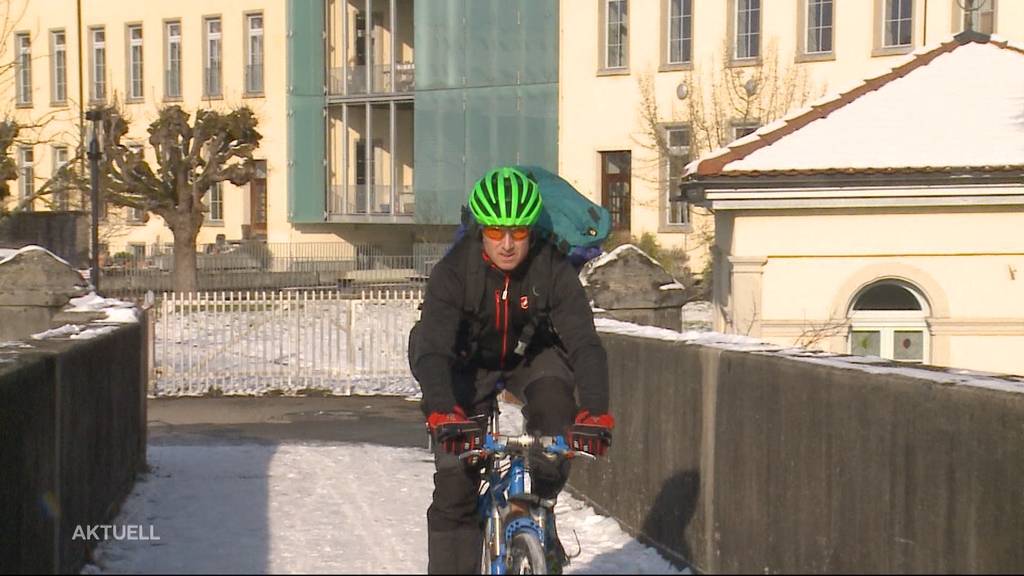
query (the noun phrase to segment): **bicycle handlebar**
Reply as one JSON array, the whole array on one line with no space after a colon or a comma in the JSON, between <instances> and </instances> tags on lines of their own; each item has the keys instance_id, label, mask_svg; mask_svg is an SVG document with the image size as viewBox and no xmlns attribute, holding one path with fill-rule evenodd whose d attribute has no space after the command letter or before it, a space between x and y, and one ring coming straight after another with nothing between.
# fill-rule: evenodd
<instances>
[{"instance_id":1,"label":"bicycle handlebar","mask_svg":"<svg viewBox=\"0 0 1024 576\"><path fill-rule=\"evenodd\" d=\"M476 450L468 451L460 454L459 458L464 460L475 456L480 457L495 454L513 454L522 455L533 446L538 445L546 452L570 458L581 455L594 460L598 458L590 453L572 450L562 436L537 436L526 434L516 436L487 434L484 439L483 448Z\"/></svg>"}]
</instances>

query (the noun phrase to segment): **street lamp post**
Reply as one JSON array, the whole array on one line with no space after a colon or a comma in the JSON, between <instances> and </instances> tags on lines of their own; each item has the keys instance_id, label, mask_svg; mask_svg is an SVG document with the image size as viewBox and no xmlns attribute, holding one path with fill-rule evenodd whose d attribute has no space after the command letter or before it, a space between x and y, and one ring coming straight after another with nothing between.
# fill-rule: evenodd
<instances>
[{"instance_id":1,"label":"street lamp post","mask_svg":"<svg viewBox=\"0 0 1024 576\"><path fill-rule=\"evenodd\" d=\"M88 147L87 156L90 162L91 202L91 236L90 277L94 291L98 294L100 290L99 251L99 210L100 206L99 189L99 161L102 156L99 139L100 124L103 115L101 110L94 109L86 111L85 118L93 122L93 128Z\"/></svg>"}]
</instances>

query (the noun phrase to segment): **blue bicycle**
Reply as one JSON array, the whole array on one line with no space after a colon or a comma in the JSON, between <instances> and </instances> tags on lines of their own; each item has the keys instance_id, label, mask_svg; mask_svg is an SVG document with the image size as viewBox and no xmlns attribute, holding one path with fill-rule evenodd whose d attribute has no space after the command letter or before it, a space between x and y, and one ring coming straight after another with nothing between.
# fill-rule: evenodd
<instances>
[{"instance_id":1,"label":"blue bicycle","mask_svg":"<svg viewBox=\"0 0 1024 576\"><path fill-rule=\"evenodd\" d=\"M555 499L543 499L530 492L526 485L529 475L529 460L527 455L532 447L538 447L551 458L572 458L578 455L595 458L589 454L572 450L562 436L535 436L531 435L509 436L489 433L485 435L482 448L461 454L462 459L483 459L485 466L485 477L479 502L479 510L485 522L481 566L482 574L549 574L547 555L551 546L558 546L553 529Z\"/></svg>"}]
</instances>

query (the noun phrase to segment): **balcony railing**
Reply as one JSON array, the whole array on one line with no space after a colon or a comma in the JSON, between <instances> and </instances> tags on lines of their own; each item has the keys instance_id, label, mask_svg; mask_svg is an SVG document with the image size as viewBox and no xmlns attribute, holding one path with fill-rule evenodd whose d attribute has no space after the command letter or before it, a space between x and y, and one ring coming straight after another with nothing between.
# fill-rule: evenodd
<instances>
[{"instance_id":1,"label":"balcony railing","mask_svg":"<svg viewBox=\"0 0 1024 576\"><path fill-rule=\"evenodd\" d=\"M222 95L222 78L220 65L215 67L206 67L204 71L204 96L209 96L216 97Z\"/></svg>"},{"instance_id":2,"label":"balcony railing","mask_svg":"<svg viewBox=\"0 0 1024 576\"><path fill-rule=\"evenodd\" d=\"M246 93L251 94L259 94L264 92L264 68L262 64L256 64L245 66L245 79Z\"/></svg>"},{"instance_id":3,"label":"balcony railing","mask_svg":"<svg viewBox=\"0 0 1024 576\"><path fill-rule=\"evenodd\" d=\"M371 79L368 87L367 66L363 65L331 68L329 89L332 95L352 95L390 93L405 93L412 92L415 87L415 63L396 63L393 71L390 64L370 65ZM345 90L345 82L347 78L347 94Z\"/></svg>"},{"instance_id":4,"label":"balcony railing","mask_svg":"<svg viewBox=\"0 0 1024 576\"><path fill-rule=\"evenodd\" d=\"M180 68L172 68L165 71L165 97L170 98L181 98L181 74Z\"/></svg>"},{"instance_id":5,"label":"balcony railing","mask_svg":"<svg viewBox=\"0 0 1024 576\"><path fill-rule=\"evenodd\" d=\"M340 185L332 185L328 206L329 213L339 215L373 215L388 216L395 215L410 216L414 214L415 201L412 185L373 185L351 184L347 187ZM394 197L395 205L391 204Z\"/></svg>"}]
</instances>

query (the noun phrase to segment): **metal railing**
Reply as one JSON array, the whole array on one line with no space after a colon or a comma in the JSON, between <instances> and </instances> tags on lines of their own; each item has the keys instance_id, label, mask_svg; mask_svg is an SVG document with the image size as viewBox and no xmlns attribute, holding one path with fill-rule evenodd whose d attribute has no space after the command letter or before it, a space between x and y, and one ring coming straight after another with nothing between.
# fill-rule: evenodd
<instances>
[{"instance_id":1,"label":"metal railing","mask_svg":"<svg viewBox=\"0 0 1024 576\"><path fill-rule=\"evenodd\" d=\"M373 185L351 184L346 187L342 185L331 185L327 211L331 214L352 215L413 215L415 207L415 198L412 185ZM396 205L392 206L392 197Z\"/></svg>"},{"instance_id":2,"label":"metal railing","mask_svg":"<svg viewBox=\"0 0 1024 576\"><path fill-rule=\"evenodd\" d=\"M372 64L369 71L371 75L368 82L366 65L354 65L330 68L328 89L331 95L352 95L386 93L392 92L405 93L415 91L415 64L410 62L396 63L393 71L390 64ZM347 93L345 88L347 79Z\"/></svg>"},{"instance_id":3,"label":"metal railing","mask_svg":"<svg viewBox=\"0 0 1024 576\"><path fill-rule=\"evenodd\" d=\"M264 67L261 62L260 64L250 65L245 66L245 79L246 93L253 94L264 93Z\"/></svg>"},{"instance_id":4,"label":"metal railing","mask_svg":"<svg viewBox=\"0 0 1024 576\"><path fill-rule=\"evenodd\" d=\"M198 286L201 291L228 290L256 290L310 288L327 288L345 290L351 292L373 287L412 287L422 285L437 262L447 249L447 244L414 245L413 255L388 255L375 245L354 245L346 243L278 243L244 242L200 245L197 251ZM138 296L149 291L160 292L173 290L174 257L172 247L150 245L134 254L123 252L103 261L101 273L104 293L124 297Z\"/></svg>"},{"instance_id":5,"label":"metal railing","mask_svg":"<svg viewBox=\"0 0 1024 576\"><path fill-rule=\"evenodd\" d=\"M182 96L181 87L181 70L179 65L178 69L173 67L165 71L165 96L169 98L179 98Z\"/></svg>"},{"instance_id":6,"label":"metal railing","mask_svg":"<svg viewBox=\"0 0 1024 576\"><path fill-rule=\"evenodd\" d=\"M206 67L204 70L204 97L214 97L222 95L222 75L221 68L219 65L214 67Z\"/></svg>"},{"instance_id":7,"label":"metal railing","mask_svg":"<svg viewBox=\"0 0 1024 576\"><path fill-rule=\"evenodd\" d=\"M155 362L152 395L244 394L259 395L274 391L293 393L311 389L349 395L367 386L378 392L389 387L406 392L413 386L407 363L407 334L416 320L423 293L418 290L364 292L353 298L334 291L304 292L229 292L180 295L164 294L155 310Z\"/></svg>"}]
</instances>

